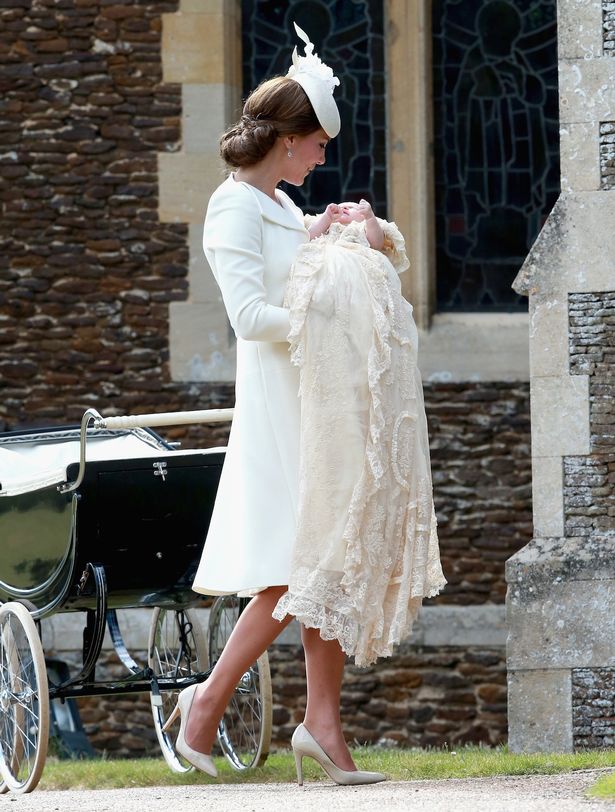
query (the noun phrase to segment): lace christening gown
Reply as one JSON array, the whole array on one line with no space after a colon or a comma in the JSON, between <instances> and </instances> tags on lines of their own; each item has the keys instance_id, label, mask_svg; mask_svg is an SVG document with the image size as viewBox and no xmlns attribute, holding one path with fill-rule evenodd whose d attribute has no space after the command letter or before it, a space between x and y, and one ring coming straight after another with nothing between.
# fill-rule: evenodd
<instances>
[{"instance_id":1,"label":"lace christening gown","mask_svg":"<svg viewBox=\"0 0 615 812\"><path fill-rule=\"evenodd\" d=\"M393 646L408 634L424 598L437 594L446 583L441 568L433 502L428 440L421 379L417 366L417 332L410 304L403 298L398 274L408 267L403 238L395 224L380 220L385 233L385 253L370 249L363 223L333 224L326 235L300 246L289 279L285 304L290 310L291 332L289 336L292 363L300 368L301 419L298 522L288 590L281 598L272 615L280 620L289 612L307 626L319 628L323 639L337 639L357 665L364 666L392 653Z\"/></svg>"}]
</instances>

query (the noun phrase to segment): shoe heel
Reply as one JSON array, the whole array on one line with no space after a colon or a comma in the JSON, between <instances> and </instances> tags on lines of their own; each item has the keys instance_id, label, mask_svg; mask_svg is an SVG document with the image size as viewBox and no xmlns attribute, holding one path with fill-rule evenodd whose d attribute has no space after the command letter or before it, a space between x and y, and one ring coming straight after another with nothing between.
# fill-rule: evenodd
<instances>
[{"instance_id":1,"label":"shoe heel","mask_svg":"<svg viewBox=\"0 0 615 812\"><path fill-rule=\"evenodd\" d=\"M297 780L298 786L303 786L303 778L302 763L303 755L295 750L294 754L297 776Z\"/></svg>"},{"instance_id":2,"label":"shoe heel","mask_svg":"<svg viewBox=\"0 0 615 812\"><path fill-rule=\"evenodd\" d=\"M179 716L181 712L180 707L178 702L173 711L167 720L161 730L165 733L169 730Z\"/></svg>"}]
</instances>

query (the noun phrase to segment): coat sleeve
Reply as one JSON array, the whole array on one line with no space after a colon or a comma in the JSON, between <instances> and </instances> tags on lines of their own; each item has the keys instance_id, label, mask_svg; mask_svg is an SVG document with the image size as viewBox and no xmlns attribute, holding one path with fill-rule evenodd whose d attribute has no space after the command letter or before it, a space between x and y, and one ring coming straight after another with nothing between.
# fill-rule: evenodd
<instances>
[{"instance_id":1,"label":"coat sleeve","mask_svg":"<svg viewBox=\"0 0 615 812\"><path fill-rule=\"evenodd\" d=\"M237 194L212 198L207 212L203 236L204 251L220 289L229 320L237 337L247 340L278 342L286 341L290 331L289 310L267 302L267 293L264 283L264 261L262 251L262 216L258 205L251 195L238 190Z\"/></svg>"}]
</instances>

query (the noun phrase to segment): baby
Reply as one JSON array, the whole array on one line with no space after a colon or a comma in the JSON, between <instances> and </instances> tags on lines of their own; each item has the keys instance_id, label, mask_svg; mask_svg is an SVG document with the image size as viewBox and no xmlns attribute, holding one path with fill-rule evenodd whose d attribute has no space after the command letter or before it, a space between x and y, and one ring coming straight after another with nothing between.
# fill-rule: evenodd
<instances>
[{"instance_id":1,"label":"baby","mask_svg":"<svg viewBox=\"0 0 615 812\"><path fill-rule=\"evenodd\" d=\"M383 230L367 200L361 199L360 203L347 202L339 204L332 203L328 205L324 212L314 220L308 230L312 240L325 234L333 223L339 223L344 226L352 222L365 222L365 232L370 248L381 251L384 247L385 237Z\"/></svg>"}]
</instances>

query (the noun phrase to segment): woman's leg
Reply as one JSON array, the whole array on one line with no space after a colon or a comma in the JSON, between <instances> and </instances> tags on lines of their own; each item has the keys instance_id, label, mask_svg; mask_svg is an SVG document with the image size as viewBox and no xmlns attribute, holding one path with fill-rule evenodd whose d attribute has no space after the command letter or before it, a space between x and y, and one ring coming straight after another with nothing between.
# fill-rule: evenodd
<instances>
[{"instance_id":1,"label":"woman's leg","mask_svg":"<svg viewBox=\"0 0 615 812\"><path fill-rule=\"evenodd\" d=\"M210 754L215 739L219 722L241 677L292 619L291 615L281 622L271 618L272 611L287 587L281 586L268 588L251 599L232 632L219 659L210 676L195 693L190 712L186 735L186 740L190 747L202 753Z\"/></svg>"},{"instance_id":2,"label":"woman's leg","mask_svg":"<svg viewBox=\"0 0 615 812\"><path fill-rule=\"evenodd\" d=\"M305 652L307 684L307 704L304 722L305 726L331 759L340 769L347 770L356 769L343 735L340 714L340 697L345 659L345 655L337 640L324 641L320 636L319 630L302 627L302 640Z\"/></svg>"}]
</instances>

